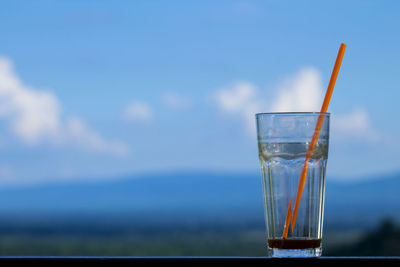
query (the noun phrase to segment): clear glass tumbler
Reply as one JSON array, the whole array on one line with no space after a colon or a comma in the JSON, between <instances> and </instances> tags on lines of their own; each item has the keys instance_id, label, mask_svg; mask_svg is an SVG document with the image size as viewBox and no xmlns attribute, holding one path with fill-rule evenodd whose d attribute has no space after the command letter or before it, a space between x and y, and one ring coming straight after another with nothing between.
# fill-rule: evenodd
<instances>
[{"instance_id":1,"label":"clear glass tumbler","mask_svg":"<svg viewBox=\"0 0 400 267\"><path fill-rule=\"evenodd\" d=\"M272 257L320 257L322 252L322 235L324 206L325 178L329 144L329 113L316 113L264 113L256 114L259 159L261 164L266 226L268 242L268 255Z\"/></svg>"}]
</instances>

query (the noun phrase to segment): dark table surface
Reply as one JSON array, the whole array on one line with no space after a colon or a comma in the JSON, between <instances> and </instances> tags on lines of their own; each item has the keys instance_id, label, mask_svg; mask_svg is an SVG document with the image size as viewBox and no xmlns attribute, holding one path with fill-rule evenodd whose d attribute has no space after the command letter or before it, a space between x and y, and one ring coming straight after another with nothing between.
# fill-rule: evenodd
<instances>
[{"instance_id":1,"label":"dark table surface","mask_svg":"<svg viewBox=\"0 0 400 267\"><path fill-rule=\"evenodd\" d=\"M0 257L0 264L4 265L25 264L38 264L43 265L48 264L53 266L82 264L89 265L110 265L114 266L123 265L147 265L151 264L158 265L164 265L171 264L171 266L183 265L188 266L201 266L229 264L238 264L242 266L250 266L255 265L260 266L295 265L299 266L304 263L308 266L325 266L334 265L337 267L342 267L341 264L356 264L369 265L400 266L400 257L332 257L310 258L285 258L285 259L261 257L49 257L35 257L25 256L23 257Z\"/></svg>"}]
</instances>

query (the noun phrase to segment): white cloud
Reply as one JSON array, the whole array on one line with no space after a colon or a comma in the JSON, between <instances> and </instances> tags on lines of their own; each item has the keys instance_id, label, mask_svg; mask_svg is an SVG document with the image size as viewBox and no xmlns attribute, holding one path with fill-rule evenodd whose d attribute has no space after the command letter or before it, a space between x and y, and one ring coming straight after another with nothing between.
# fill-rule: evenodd
<instances>
[{"instance_id":1,"label":"white cloud","mask_svg":"<svg viewBox=\"0 0 400 267\"><path fill-rule=\"evenodd\" d=\"M191 100L186 97L176 93L172 92L167 92L169 93L164 94L163 99L164 104L169 107L176 110L181 110L189 108L191 105Z\"/></svg>"},{"instance_id":2,"label":"white cloud","mask_svg":"<svg viewBox=\"0 0 400 267\"><path fill-rule=\"evenodd\" d=\"M147 121L151 120L153 116L153 112L152 109L147 103L138 101L134 101L126 107L124 111L123 116L126 120L131 121Z\"/></svg>"},{"instance_id":3,"label":"white cloud","mask_svg":"<svg viewBox=\"0 0 400 267\"><path fill-rule=\"evenodd\" d=\"M118 141L106 140L96 132L89 128L87 126L81 119L77 118L69 118L66 124L66 131L71 138L81 146L92 151L103 152L122 156L129 155L130 151L129 147L125 143Z\"/></svg>"},{"instance_id":4,"label":"white cloud","mask_svg":"<svg viewBox=\"0 0 400 267\"><path fill-rule=\"evenodd\" d=\"M83 146L87 149L121 155L126 153L129 149L127 145L106 140L86 125L81 121L79 122L80 130L77 130L77 118L64 120L61 115L61 105L57 98L52 92L34 89L22 83L19 77L15 74L12 62L8 58L0 57L0 118L4 119L13 134L26 144L32 145L36 145L43 142L50 142L57 145L68 143L72 143L79 146Z\"/></svg>"},{"instance_id":5,"label":"white cloud","mask_svg":"<svg viewBox=\"0 0 400 267\"><path fill-rule=\"evenodd\" d=\"M230 112L235 112L240 111L247 108L248 104L250 104L254 99L256 93L256 89L254 85L246 81L242 81L231 85L226 87L219 90L216 95L216 99L220 105L223 110Z\"/></svg>"},{"instance_id":6,"label":"white cloud","mask_svg":"<svg viewBox=\"0 0 400 267\"><path fill-rule=\"evenodd\" d=\"M343 114L333 115L331 119L331 128L334 136L340 139L347 139L352 137L361 138L366 141L377 141L380 135L371 125L369 117L367 113L364 109L360 108L355 108L352 112L347 114Z\"/></svg>"},{"instance_id":7,"label":"white cloud","mask_svg":"<svg viewBox=\"0 0 400 267\"><path fill-rule=\"evenodd\" d=\"M238 116L246 122L247 130L251 133L255 133L255 113L260 112L262 106L257 96L258 92L257 88L249 82L245 81L241 81L230 85L223 88L218 89L215 95L215 100L220 109L226 113L234 114Z\"/></svg>"},{"instance_id":8,"label":"white cloud","mask_svg":"<svg viewBox=\"0 0 400 267\"><path fill-rule=\"evenodd\" d=\"M0 103L2 108L0 110L0 116L9 120L11 130L20 138L25 142L30 144L34 144L40 141L40 139L47 138L54 140L60 136L60 106L55 96L49 92L43 91L36 91L24 85L19 79L14 72L12 62L4 58L0 58Z\"/></svg>"},{"instance_id":9,"label":"white cloud","mask_svg":"<svg viewBox=\"0 0 400 267\"><path fill-rule=\"evenodd\" d=\"M320 111L322 100L322 95L321 74L314 68L304 68L294 75L285 79L285 80L277 89L277 97L270 103L271 107L270 112L313 112Z\"/></svg>"},{"instance_id":10,"label":"white cloud","mask_svg":"<svg viewBox=\"0 0 400 267\"><path fill-rule=\"evenodd\" d=\"M293 75L285 78L275 89L276 93L275 97L267 98L264 93L253 84L247 81L235 83L216 90L215 99L218 107L225 113L233 115L238 115L244 122L249 133L255 134L255 114L259 112L316 112L320 111L323 99L323 90L321 74L317 69L311 67L307 67L302 69ZM349 137L356 137L366 141L376 141L380 135L372 126L367 112L363 108L359 108L347 114L333 114L331 121L331 129L334 135L338 135L339 139L343 140Z\"/></svg>"}]
</instances>

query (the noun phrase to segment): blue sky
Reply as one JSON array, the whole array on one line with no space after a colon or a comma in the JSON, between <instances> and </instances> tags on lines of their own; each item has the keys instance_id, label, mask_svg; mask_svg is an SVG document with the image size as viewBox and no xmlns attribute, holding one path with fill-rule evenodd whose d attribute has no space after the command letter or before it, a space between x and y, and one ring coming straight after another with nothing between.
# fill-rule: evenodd
<instances>
[{"instance_id":1,"label":"blue sky","mask_svg":"<svg viewBox=\"0 0 400 267\"><path fill-rule=\"evenodd\" d=\"M340 43L347 43L347 49L329 109L332 113L331 140L328 177L350 180L400 170L399 148L398 101L400 97L397 81L400 57L399 17L400 5L397 1L127 1L8 1L0 10L0 178L2 184L16 184L109 178L127 174L181 170L197 170L259 172L256 139L252 127L254 112L285 111L319 111Z\"/></svg>"}]
</instances>

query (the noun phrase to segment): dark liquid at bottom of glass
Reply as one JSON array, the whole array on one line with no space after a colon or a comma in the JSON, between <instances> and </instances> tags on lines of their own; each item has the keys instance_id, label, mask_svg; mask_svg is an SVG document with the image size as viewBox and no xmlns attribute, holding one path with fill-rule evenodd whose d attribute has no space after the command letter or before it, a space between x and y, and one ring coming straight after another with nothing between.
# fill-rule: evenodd
<instances>
[{"instance_id":1,"label":"dark liquid at bottom of glass","mask_svg":"<svg viewBox=\"0 0 400 267\"><path fill-rule=\"evenodd\" d=\"M282 249L306 249L319 248L321 245L321 239L268 239L268 244L269 248Z\"/></svg>"}]
</instances>

